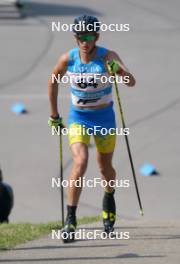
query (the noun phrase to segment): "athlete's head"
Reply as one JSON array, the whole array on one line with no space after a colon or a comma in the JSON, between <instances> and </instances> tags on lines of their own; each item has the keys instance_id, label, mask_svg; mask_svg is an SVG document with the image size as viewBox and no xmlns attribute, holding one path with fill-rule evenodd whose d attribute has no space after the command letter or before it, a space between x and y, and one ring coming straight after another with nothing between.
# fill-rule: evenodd
<instances>
[{"instance_id":1,"label":"athlete's head","mask_svg":"<svg viewBox=\"0 0 180 264\"><path fill-rule=\"evenodd\" d=\"M74 23L73 30L74 31L76 40L79 47L83 52L88 53L92 53L90 52L94 49L97 39L98 41L99 36L98 32L100 28L100 23L96 17L85 15L81 16L80 16L74 19Z\"/></svg>"}]
</instances>

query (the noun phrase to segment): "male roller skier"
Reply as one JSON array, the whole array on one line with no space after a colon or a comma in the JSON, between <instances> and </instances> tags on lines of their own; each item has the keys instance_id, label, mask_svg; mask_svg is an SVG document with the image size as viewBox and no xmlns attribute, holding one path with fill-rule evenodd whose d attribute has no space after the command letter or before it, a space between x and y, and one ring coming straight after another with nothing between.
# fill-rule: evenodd
<instances>
[{"instance_id":1,"label":"male roller skier","mask_svg":"<svg viewBox=\"0 0 180 264\"><path fill-rule=\"evenodd\" d=\"M65 53L59 58L58 62L53 71L53 75L57 77L60 73L61 78L66 73L70 76L72 81L71 86L71 107L69 115L69 128L81 129L84 125L86 129L94 129L95 125L105 129L116 128L115 115L113 108L112 89L112 82L104 83L94 80L93 76L98 75L98 81L100 76L109 76L116 73L121 76L128 76L129 81L126 85L131 86L135 86L135 79L115 52L96 45L99 38L99 27L97 26L98 18L91 16L84 15L74 19L74 25L80 24L85 26L80 30L74 26L73 30L75 39L77 43L78 47ZM97 151L97 160L102 177L107 183L111 180L115 179L116 173L112 165L112 160L116 139L116 135L108 134L104 136L94 133L94 138ZM84 175L87 167L88 159L88 146L90 139L90 134L82 132L83 133L69 134L69 139L71 148L73 163L73 168L69 180L77 180ZM68 188L67 199L67 215L63 232L69 233L65 242L69 242L74 237L70 235L74 232L76 227L76 211L82 187L73 186ZM108 185L104 190L103 205L103 221L106 233L112 231L115 222L116 214L116 209L114 197L115 189ZM51 77L48 86L49 99L50 103L50 116L48 122L49 126L59 126L63 127L62 117L59 115L57 103L58 89L58 84L56 80L53 84ZM107 62L111 64L111 73L108 71ZM83 81L77 81L77 77L83 75ZM90 76L93 78L88 78Z\"/></svg>"}]
</instances>

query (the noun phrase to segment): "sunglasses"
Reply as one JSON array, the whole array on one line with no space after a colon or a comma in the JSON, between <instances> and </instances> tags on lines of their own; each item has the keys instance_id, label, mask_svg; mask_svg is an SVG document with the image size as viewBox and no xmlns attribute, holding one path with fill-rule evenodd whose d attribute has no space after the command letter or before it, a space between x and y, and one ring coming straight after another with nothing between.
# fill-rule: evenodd
<instances>
[{"instance_id":1,"label":"sunglasses","mask_svg":"<svg viewBox=\"0 0 180 264\"><path fill-rule=\"evenodd\" d=\"M78 39L81 41L94 41L96 38L96 36L92 35L87 35L83 36L78 36Z\"/></svg>"}]
</instances>

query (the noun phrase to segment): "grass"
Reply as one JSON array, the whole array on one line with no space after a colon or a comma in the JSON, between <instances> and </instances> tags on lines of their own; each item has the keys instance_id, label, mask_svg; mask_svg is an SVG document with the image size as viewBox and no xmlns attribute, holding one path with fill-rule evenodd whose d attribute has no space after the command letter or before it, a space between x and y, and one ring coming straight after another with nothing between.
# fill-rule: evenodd
<instances>
[{"instance_id":1,"label":"grass","mask_svg":"<svg viewBox=\"0 0 180 264\"><path fill-rule=\"evenodd\" d=\"M58 222L49 222L51 223L43 224L34 224L28 223L8 224L1 224L0 227L0 250L6 250L11 249L20 244L37 239L41 237L50 233L52 229L60 229L62 225ZM78 224L86 224L96 222L100 220L99 216L95 217L86 217L79 219L78 220Z\"/></svg>"}]
</instances>

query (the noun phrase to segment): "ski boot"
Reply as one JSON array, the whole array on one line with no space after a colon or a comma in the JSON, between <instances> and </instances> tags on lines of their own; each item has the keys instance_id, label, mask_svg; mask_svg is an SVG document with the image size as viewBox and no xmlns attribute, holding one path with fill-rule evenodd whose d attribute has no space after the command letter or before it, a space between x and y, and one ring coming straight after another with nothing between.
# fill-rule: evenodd
<instances>
[{"instance_id":1,"label":"ski boot","mask_svg":"<svg viewBox=\"0 0 180 264\"><path fill-rule=\"evenodd\" d=\"M76 221L76 217L72 215L68 215L65 222L65 225L61 231L61 234L63 243L69 243L74 241L75 239L75 230L77 225Z\"/></svg>"},{"instance_id":2,"label":"ski boot","mask_svg":"<svg viewBox=\"0 0 180 264\"><path fill-rule=\"evenodd\" d=\"M111 193L105 192L103 199L103 212L102 212L104 228L104 232L106 232L108 234L113 232L114 230L114 225L116 218L116 207L114 198L114 194L115 190Z\"/></svg>"}]
</instances>

